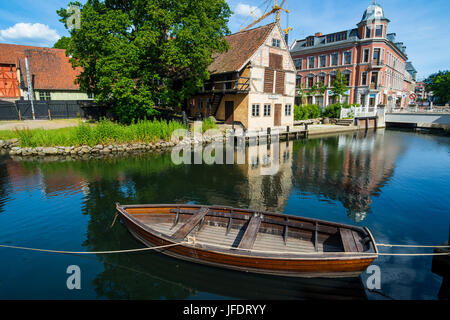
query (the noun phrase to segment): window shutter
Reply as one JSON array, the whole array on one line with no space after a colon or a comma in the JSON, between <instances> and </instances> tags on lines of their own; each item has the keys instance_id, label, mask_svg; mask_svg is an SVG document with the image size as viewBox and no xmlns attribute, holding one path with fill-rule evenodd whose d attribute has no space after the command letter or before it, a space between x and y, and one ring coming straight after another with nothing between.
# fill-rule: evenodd
<instances>
[{"instance_id":1,"label":"window shutter","mask_svg":"<svg viewBox=\"0 0 450 320\"><path fill-rule=\"evenodd\" d=\"M269 67L273 69L282 70L283 68L283 56L281 55L270 53L269 56Z\"/></svg>"},{"instance_id":2,"label":"window shutter","mask_svg":"<svg viewBox=\"0 0 450 320\"><path fill-rule=\"evenodd\" d=\"M277 94L279 94L284 95L285 83L285 72L281 71L277 71L276 79L275 92Z\"/></svg>"},{"instance_id":3,"label":"window shutter","mask_svg":"<svg viewBox=\"0 0 450 320\"><path fill-rule=\"evenodd\" d=\"M266 67L264 74L264 92L269 93L273 93L274 75L274 70L268 69Z\"/></svg>"}]
</instances>

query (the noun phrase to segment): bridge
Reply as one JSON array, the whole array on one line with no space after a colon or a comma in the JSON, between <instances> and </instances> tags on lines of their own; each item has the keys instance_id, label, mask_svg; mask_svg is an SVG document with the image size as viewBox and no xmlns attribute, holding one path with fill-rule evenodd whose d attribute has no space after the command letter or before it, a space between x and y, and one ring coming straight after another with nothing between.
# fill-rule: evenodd
<instances>
[{"instance_id":1,"label":"bridge","mask_svg":"<svg viewBox=\"0 0 450 320\"><path fill-rule=\"evenodd\" d=\"M347 109L342 108L340 118L344 119L354 118L355 125L363 128L385 126L400 126L426 128L437 128L450 129L450 107L436 107L420 108L416 106L405 108L394 108L390 107L386 108L382 107L354 107Z\"/></svg>"},{"instance_id":2,"label":"bridge","mask_svg":"<svg viewBox=\"0 0 450 320\"><path fill-rule=\"evenodd\" d=\"M398 109L390 109L385 112L385 121L386 125L398 125L414 127L425 128L439 128L450 129L450 108L448 107L421 108L413 107Z\"/></svg>"}]
</instances>

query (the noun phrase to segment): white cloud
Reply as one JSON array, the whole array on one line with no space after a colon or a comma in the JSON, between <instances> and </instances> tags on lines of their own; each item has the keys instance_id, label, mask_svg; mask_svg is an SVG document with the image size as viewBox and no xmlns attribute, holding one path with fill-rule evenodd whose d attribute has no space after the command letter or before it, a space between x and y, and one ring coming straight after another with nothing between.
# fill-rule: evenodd
<instances>
[{"instance_id":1,"label":"white cloud","mask_svg":"<svg viewBox=\"0 0 450 320\"><path fill-rule=\"evenodd\" d=\"M0 30L0 42L5 42L17 44L21 44L49 46L53 45L60 37L56 31L52 29L47 25L39 23L18 23L13 26L7 29Z\"/></svg>"},{"instance_id":2,"label":"white cloud","mask_svg":"<svg viewBox=\"0 0 450 320\"><path fill-rule=\"evenodd\" d=\"M253 12L254 16L258 18L259 17L262 15L261 10L255 6L251 6L247 4L239 3L236 8L235 11L235 13L241 16L251 16L251 12Z\"/></svg>"}]
</instances>

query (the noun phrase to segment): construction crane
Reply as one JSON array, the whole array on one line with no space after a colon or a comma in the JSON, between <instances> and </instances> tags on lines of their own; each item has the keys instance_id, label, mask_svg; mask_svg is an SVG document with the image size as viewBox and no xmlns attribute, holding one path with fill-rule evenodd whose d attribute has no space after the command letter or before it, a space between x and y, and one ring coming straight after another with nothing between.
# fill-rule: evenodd
<instances>
[{"instance_id":1,"label":"construction crane","mask_svg":"<svg viewBox=\"0 0 450 320\"><path fill-rule=\"evenodd\" d=\"M273 0L274 2L274 6L273 6L271 11L268 12L262 16L258 19L257 19L252 23L239 31L243 31L247 30L269 16L275 13L276 15L276 22L280 23L281 19L281 12L279 11L286 11L284 12L289 13L288 9L283 8L283 6L286 1L287 0L283 0L280 5L278 5L277 0ZM286 34L293 28L289 27L283 30ZM252 17L255 19L253 12L252 13Z\"/></svg>"}]
</instances>

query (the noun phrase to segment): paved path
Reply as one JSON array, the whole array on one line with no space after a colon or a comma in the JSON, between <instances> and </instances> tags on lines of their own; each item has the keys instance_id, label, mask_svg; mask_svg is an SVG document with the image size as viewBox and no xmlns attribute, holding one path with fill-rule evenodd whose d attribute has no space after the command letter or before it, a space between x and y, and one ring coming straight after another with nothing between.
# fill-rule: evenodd
<instances>
[{"instance_id":1,"label":"paved path","mask_svg":"<svg viewBox=\"0 0 450 320\"><path fill-rule=\"evenodd\" d=\"M0 121L0 130L11 130L28 128L29 129L35 129L39 128L48 129L56 129L68 127L73 127L78 125L79 121L78 119L63 119L61 120L35 120L13 121Z\"/></svg>"}]
</instances>

